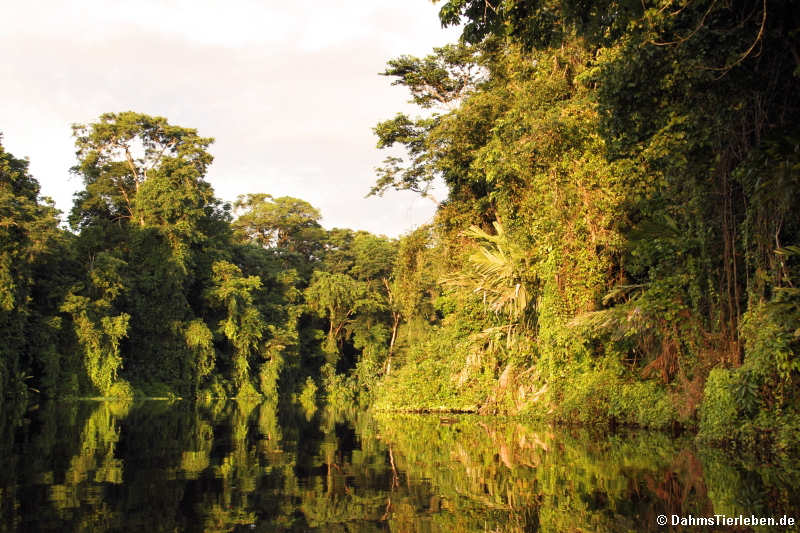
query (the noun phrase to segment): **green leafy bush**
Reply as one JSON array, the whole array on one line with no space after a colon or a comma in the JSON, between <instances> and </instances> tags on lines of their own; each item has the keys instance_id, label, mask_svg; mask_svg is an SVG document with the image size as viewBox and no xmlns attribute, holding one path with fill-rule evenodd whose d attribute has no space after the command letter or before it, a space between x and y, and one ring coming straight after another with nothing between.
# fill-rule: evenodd
<instances>
[{"instance_id":1,"label":"green leafy bush","mask_svg":"<svg viewBox=\"0 0 800 533\"><path fill-rule=\"evenodd\" d=\"M554 405L554 417L561 422L588 424L607 424L611 422L627 425L654 428L665 428L678 419L678 413L665 389L654 381L628 381L613 370L591 370L574 374L562 380L551 400Z\"/></svg>"},{"instance_id":2,"label":"green leafy bush","mask_svg":"<svg viewBox=\"0 0 800 533\"><path fill-rule=\"evenodd\" d=\"M725 368L715 368L709 375L705 386L703 400L699 414L699 439L711 441L720 441L730 439L734 434L739 424L737 405L734 392L734 387L737 383L735 372Z\"/></svg>"}]
</instances>

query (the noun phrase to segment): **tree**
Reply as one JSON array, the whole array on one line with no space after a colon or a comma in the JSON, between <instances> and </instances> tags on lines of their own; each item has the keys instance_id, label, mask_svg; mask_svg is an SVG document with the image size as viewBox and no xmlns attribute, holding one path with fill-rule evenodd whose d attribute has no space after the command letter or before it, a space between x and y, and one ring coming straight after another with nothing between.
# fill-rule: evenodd
<instances>
[{"instance_id":1,"label":"tree","mask_svg":"<svg viewBox=\"0 0 800 533\"><path fill-rule=\"evenodd\" d=\"M231 377L236 391L240 391L249 378L252 358L256 354L267 326L258 310L254 305L254 293L261 289L261 279L256 276L244 277L237 266L225 261L219 261L213 264L213 275L214 286L208 290L207 297L214 304L222 307L225 311L224 318L219 322L218 330L233 346L232 368Z\"/></svg>"},{"instance_id":2,"label":"tree","mask_svg":"<svg viewBox=\"0 0 800 533\"><path fill-rule=\"evenodd\" d=\"M353 248L353 244L354 240L361 232L343 228L333 228L327 232L324 247L324 251L322 261L324 265L324 270L334 273L348 273L353 267L355 263L355 256Z\"/></svg>"},{"instance_id":3,"label":"tree","mask_svg":"<svg viewBox=\"0 0 800 533\"><path fill-rule=\"evenodd\" d=\"M430 297L436 282L433 267L429 261L430 227L422 227L402 237L397 245L397 252L392 270L391 277L382 279L386 294L387 306L391 314L392 324L385 372L389 375L391 368L391 359L394 352L400 324L416 316L429 319L434 311L425 297Z\"/></svg>"},{"instance_id":4,"label":"tree","mask_svg":"<svg viewBox=\"0 0 800 533\"><path fill-rule=\"evenodd\" d=\"M53 308L40 308L46 295L40 299L35 286L38 266L45 260L51 248L57 248L59 236L57 213L51 202L39 203L39 183L28 173L28 161L16 158L5 150L0 135L0 330L4 340L0 349L0 398L14 392L24 391L23 380L34 375L36 365L51 369L53 354L46 337L56 326L58 310ZM40 350L33 349L38 343Z\"/></svg>"},{"instance_id":5,"label":"tree","mask_svg":"<svg viewBox=\"0 0 800 533\"><path fill-rule=\"evenodd\" d=\"M238 210L244 210L232 225L236 234L240 239L258 244L266 248L277 248L301 255L305 261L313 261L319 253L325 233L319 224L321 213L305 201L290 197L274 198L270 195L261 193L240 196L234 206Z\"/></svg>"},{"instance_id":6,"label":"tree","mask_svg":"<svg viewBox=\"0 0 800 533\"><path fill-rule=\"evenodd\" d=\"M387 279L391 274L397 251L397 242L383 237L363 232L356 235L352 243L352 251L354 255L354 262L349 272L355 278L364 281Z\"/></svg>"},{"instance_id":7,"label":"tree","mask_svg":"<svg viewBox=\"0 0 800 533\"><path fill-rule=\"evenodd\" d=\"M486 243L470 256L468 267L456 277L450 280L453 284L468 288L481 295L484 303L489 310L496 314L505 316L513 327L524 320L530 304L535 295L530 293L532 288L528 278L530 269L527 263L526 250L509 238L500 222L495 220L494 226L495 232L492 236L474 225L466 232L467 236Z\"/></svg>"},{"instance_id":8,"label":"tree","mask_svg":"<svg viewBox=\"0 0 800 533\"><path fill-rule=\"evenodd\" d=\"M198 136L196 130L173 125L165 119L132 112L103 114L96 123L73 126L79 162L72 170L83 177L86 188L77 194L70 219L73 228L81 232L76 244L78 260L90 270L94 258L105 252L134 267L123 270L121 282L125 288L116 304L120 311L130 316L127 340L119 347L126 378L186 394L197 386L198 362L212 360L206 337L196 320L206 313L203 290L213 283L212 264L230 253L229 217L226 208L214 198L211 186L203 179L213 157L206 151L213 139ZM85 292L91 284L86 279L76 295L93 299Z\"/></svg>"},{"instance_id":9,"label":"tree","mask_svg":"<svg viewBox=\"0 0 800 533\"><path fill-rule=\"evenodd\" d=\"M330 273L322 271L315 271L310 284L305 291L306 304L310 309L329 321L329 329L327 338L326 349L331 353L336 353L341 347L347 333L346 328L355 318L356 314L377 309L381 306L380 302L370 290L366 282L356 280L345 274Z\"/></svg>"},{"instance_id":10,"label":"tree","mask_svg":"<svg viewBox=\"0 0 800 533\"><path fill-rule=\"evenodd\" d=\"M120 341L127 335L130 315L119 311L114 304L126 289L123 278L123 271L128 265L123 261L103 251L92 261L88 277L90 281L87 288L77 284L65 298L62 310L72 316L76 336L84 351L83 364L90 383L102 396L108 395L118 380L118 372L122 366L123 362L120 352Z\"/></svg>"},{"instance_id":11,"label":"tree","mask_svg":"<svg viewBox=\"0 0 800 533\"><path fill-rule=\"evenodd\" d=\"M447 113L441 114L442 109L454 111L467 96L484 85L488 78L486 47L470 46L459 44L434 49L434 53L424 58L405 56L390 60L382 75L394 77L393 85L402 85L408 88L412 96L412 101L424 109L439 108L426 116L413 119L403 113L398 114L392 119L381 122L373 129L378 138L378 148L386 149L400 143L406 150L407 158L391 156L384 161L385 165L377 169L378 177L377 184L370 190L370 195L382 195L387 189L410 190L427 197L433 180L440 175L451 187L455 178L453 172L458 168L444 163L442 149L447 150L437 132L446 127Z\"/></svg>"},{"instance_id":12,"label":"tree","mask_svg":"<svg viewBox=\"0 0 800 533\"><path fill-rule=\"evenodd\" d=\"M418 58L406 55L388 61L387 68L381 75L398 78L391 84L407 86L412 95L412 102L423 108L442 106L455 107L461 98L485 81L485 70L481 68L479 55L476 48L468 46L463 43L434 48L434 53L424 58Z\"/></svg>"},{"instance_id":13,"label":"tree","mask_svg":"<svg viewBox=\"0 0 800 533\"><path fill-rule=\"evenodd\" d=\"M726 362L741 364L740 322L746 305L749 273L773 271L780 262L774 251L796 237L794 221L787 225L786 203L772 198L766 208L764 191L778 188L777 198L796 198L799 189L763 158L769 152L773 161L791 161L796 146L798 109L790 96L798 91L800 13L792 3L754 0L722 3L706 0L677 5L670 2L632 2L613 0L589 3L566 0L547 2L451 0L444 2L439 17L444 25L465 23L463 38L475 44L498 35L531 49L546 50L578 38L582 47L594 57L584 80L597 90L592 95L600 114L599 131L605 144L607 158L627 166L631 223L631 281L646 283L655 278L672 285L673 301L689 299L679 278L694 278L695 327L719 330L722 341L712 349ZM667 218L672 219L687 237L677 248L636 238L637 227L658 225ZM688 263L709 265L707 278L701 282ZM767 298L778 275L769 275L773 282L758 286L759 298ZM682 265L673 264L675 256L686 258ZM766 175L772 186L763 186Z\"/></svg>"},{"instance_id":14,"label":"tree","mask_svg":"<svg viewBox=\"0 0 800 533\"><path fill-rule=\"evenodd\" d=\"M178 224L203 208L211 196L210 186L202 179L213 159L207 150L213 139L198 137L196 130L170 125L164 117L154 117L129 111L103 114L97 123L73 126L79 162L72 170L83 177L87 189L78 194L70 220L74 228L82 228L97 217L142 225Z\"/></svg>"}]
</instances>

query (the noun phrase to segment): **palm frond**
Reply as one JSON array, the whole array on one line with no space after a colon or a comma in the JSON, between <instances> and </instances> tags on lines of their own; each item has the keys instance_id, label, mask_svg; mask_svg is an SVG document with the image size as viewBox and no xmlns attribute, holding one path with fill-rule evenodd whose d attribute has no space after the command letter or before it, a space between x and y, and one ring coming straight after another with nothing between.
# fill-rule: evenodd
<instances>
[{"instance_id":1,"label":"palm frond","mask_svg":"<svg viewBox=\"0 0 800 533\"><path fill-rule=\"evenodd\" d=\"M445 280L447 284L467 289L482 295L484 304L493 313L506 316L513 323L517 323L524 317L531 300L525 281L527 270L527 255L524 249L509 238L500 222L496 220L493 224L496 232L493 236L476 226L471 226L463 235L485 242L470 256L467 268Z\"/></svg>"}]
</instances>

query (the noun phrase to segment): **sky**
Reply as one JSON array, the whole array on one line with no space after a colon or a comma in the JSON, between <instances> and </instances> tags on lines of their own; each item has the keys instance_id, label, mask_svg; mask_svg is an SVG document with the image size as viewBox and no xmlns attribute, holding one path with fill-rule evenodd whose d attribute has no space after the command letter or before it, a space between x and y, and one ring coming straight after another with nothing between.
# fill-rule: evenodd
<instances>
[{"instance_id":1,"label":"sky","mask_svg":"<svg viewBox=\"0 0 800 533\"><path fill-rule=\"evenodd\" d=\"M199 134L216 138L210 150L215 159L207 177L220 198L231 202L240 194L260 192L302 198L321 210L325 228L347 227L395 237L431 220L436 203L410 192L387 192L383 198L365 196L375 181L375 169L388 154L377 149L372 127L402 111L414 113L406 88L391 86L391 79L379 75L388 59L404 54L421 55L458 38L458 29L441 29L437 16L438 7L427 0L303 0L285 1L83 0L79 2L48 1L14 2L3 7L4 28L0 36L0 130L6 150L17 157L29 157L31 174L40 182L43 196L50 196L64 213L71 209L73 193L82 187L81 179L68 173L75 162L71 124L93 122L103 112L133 111L166 117L173 125L196 128ZM435 189L432 194L441 199L446 194Z\"/></svg>"}]
</instances>

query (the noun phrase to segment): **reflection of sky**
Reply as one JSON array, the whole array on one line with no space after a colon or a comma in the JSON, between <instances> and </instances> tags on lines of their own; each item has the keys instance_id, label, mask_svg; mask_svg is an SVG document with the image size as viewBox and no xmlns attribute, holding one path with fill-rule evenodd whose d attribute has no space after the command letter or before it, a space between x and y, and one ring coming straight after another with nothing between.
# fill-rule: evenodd
<instances>
[{"instance_id":1,"label":"reflection of sky","mask_svg":"<svg viewBox=\"0 0 800 533\"><path fill-rule=\"evenodd\" d=\"M174 124L198 129L200 135L217 138L210 150L216 158L208 177L220 197L230 201L241 193L256 192L301 197L322 210L325 227L349 227L396 235L430 219L434 204L411 193L387 193L384 198L364 198L375 179L373 170L383 159L371 130L375 123L409 108L404 88L390 86L390 80L377 75L389 58L406 53L420 55L456 38L457 31L441 29L436 15L437 7L428 0L312 1L281 2L277 1L200 2L151 0L125 3L93 0L79 3L47 2L13 3L3 7L6 23L0 36L0 47L4 52L0 68L0 129L6 149L18 157L30 157L32 172L42 185L42 194L52 196L62 211L71 208L71 194L81 186L80 179L69 176L68 169L74 162L70 123L92 121L102 112L132 110L166 117Z\"/></svg>"}]
</instances>

